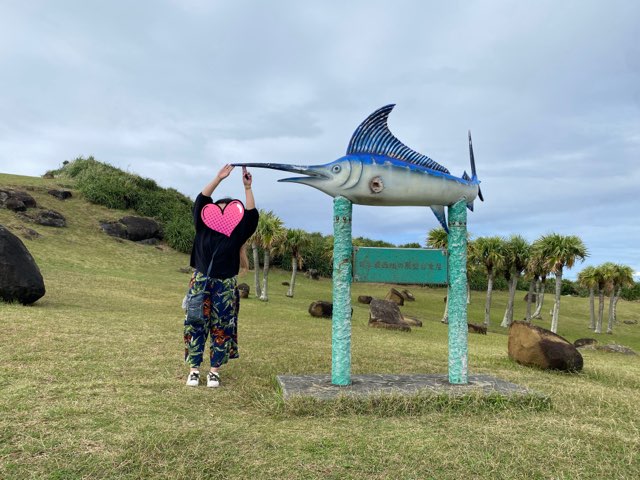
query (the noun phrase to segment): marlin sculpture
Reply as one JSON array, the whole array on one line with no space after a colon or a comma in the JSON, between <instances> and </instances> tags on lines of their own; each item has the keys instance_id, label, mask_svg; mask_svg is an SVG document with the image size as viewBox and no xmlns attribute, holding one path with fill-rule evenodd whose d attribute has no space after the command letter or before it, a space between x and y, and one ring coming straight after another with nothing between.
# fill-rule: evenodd
<instances>
[{"instance_id":1,"label":"marlin sculpture","mask_svg":"<svg viewBox=\"0 0 640 480\"><path fill-rule=\"evenodd\" d=\"M412 150L397 139L388 128L387 119L395 104L382 107L371 114L355 131L347 149L346 155L328 164L304 166L270 163L238 163L232 165L273 169L307 175L303 177L286 178L278 181L309 185L333 197L342 196L356 204L384 206L429 206L444 229L448 231L444 207L452 205L463 199L467 202L467 207L473 212L473 203L476 197L483 201L476 172L471 136L469 131L469 149L472 174L470 178L465 170L461 178L451 175L448 169L426 156Z\"/></svg>"}]
</instances>

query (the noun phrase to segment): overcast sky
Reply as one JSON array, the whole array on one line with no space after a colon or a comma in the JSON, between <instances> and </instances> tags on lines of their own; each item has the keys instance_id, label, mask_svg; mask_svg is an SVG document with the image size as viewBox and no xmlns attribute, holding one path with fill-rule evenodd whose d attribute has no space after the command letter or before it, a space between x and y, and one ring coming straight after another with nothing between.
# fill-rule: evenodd
<instances>
[{"instance_id":1,"label":"overcast sky","mask_svg":"<svg viewBox=\"0 0 640 480\"><path fill-rule=\"evenodd\" d=\"M640 271L640 165L640 2L632 1L334 1L211 1L200 0L72 1L0 0L0 172L36 176L79 156L89 156L146 177L194 197L225 162L327 163L343 155L354 130L372 111L391 102L397 105L389 119L390 128L403 143L443 164L456 176L469 169L467 130L472 131L478 173L485 198L467 218L472 236L523 234L530 241L550 232L580 235L591 253L587 261L568 272L569 279L585 266L614 260ZM254 169L254 189L258 206L278 213L287 227L331 233L332 198L308 186L277 183L286 173ZM421 242L438 223L428 207L354 207L354 234L396 243ZM240 174L236 169L214 195L243 196Z\"/></svg>"}]
</instances>

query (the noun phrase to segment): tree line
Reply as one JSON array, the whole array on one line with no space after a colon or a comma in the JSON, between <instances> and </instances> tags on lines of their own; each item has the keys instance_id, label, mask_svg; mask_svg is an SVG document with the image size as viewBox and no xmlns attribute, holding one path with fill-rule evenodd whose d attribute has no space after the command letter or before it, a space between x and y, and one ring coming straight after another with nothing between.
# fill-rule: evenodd
<instances>
[{"instance_id":1,"label":"tree line","mask_svg":"<svg viewBox=\"0 0 640 480\"><path fill-rule=\"evenodd\" d=\"M625 288L632 294L636 292L637 286L633 279L633 270L629 266L610 263L597 267L586 267L578 276L578 282L572 282L563 278L564 273L587 258L589 252L579 236L552 233L542 236L530 244L522 235L513 235L507 238L497 236L469 238L467 243L468 289L482 285L482 290L486 289L484 325L489 327L492 296L493 291L496 287L508 290L508 302L500 325L506 328L512 323L516 290L527 290L527 303L525 321L542 318L545 293L550 286L553 290L554 299L551 311L551 331L557 332L560 315L561 297L565 294L580 294L580 288L588 290L590 298L591 318L590 326L594 333L602 333L604 296L609 295L609 312L607 332L611 333L616 320L616 306ZM333 236L285 228L281 219L271 211L262 211L256 232L249 242L252 249L256 291L261 300L267 301L268 269L273 266L291 270L292 274L288 296L293 296L296 274L302 265L328 277L332 270ZM425 245L430 248L447 249L448 234L441 228L430 230L425 240ZM396 247L391 243L358 237L353 240L353 246L384 247ZM597 317L594 308L594 296L597 291L600 301ZM259 282L260 250L263 254L262 283ZM414 243L399 246L407 248L421 248L421 244ZM442 322L448 322L446 303ZM478 282L478 277L487 280Z\"/></svg>"}]
</instances>

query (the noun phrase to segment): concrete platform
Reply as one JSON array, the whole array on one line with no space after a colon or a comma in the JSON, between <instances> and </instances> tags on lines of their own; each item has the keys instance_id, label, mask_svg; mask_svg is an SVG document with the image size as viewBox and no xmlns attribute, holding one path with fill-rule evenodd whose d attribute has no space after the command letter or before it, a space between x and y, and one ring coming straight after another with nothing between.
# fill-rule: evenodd
<instances>
[{"instance_id":1,"label":"concrete platform","mask_svg":"<svg viewBox=\"0 0 640 480\"><path fill-rule=\"evenodd\" d=\"M298 396L311 397L322 400L330 400L340 395L345 395L357 397L378 396L387 394L414 395L418 393L447 394L453 396L459 396L472 394L488 396L497 394L505 397L522 396L544 397L542 394L530 391L515 384L487 375L475 375L469 376L469 383L465 385L454 385L449 383L447 374L410 374L402 375L382 374L352 375L352 384L348 386L336 386L331 384L331 375L325 374L296 376L284 375L277 376L285 400Z\"/></svg>"}]
</instances>

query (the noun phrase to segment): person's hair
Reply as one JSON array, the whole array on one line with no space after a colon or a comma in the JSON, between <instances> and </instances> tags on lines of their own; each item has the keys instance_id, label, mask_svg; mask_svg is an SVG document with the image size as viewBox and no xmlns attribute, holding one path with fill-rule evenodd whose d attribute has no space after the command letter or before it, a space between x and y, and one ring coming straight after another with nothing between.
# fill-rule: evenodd
<instances>
[{"instance_id":1,"label":"person's hair","mask_svg":"<svg viewBox=\"0 0 640 480\"><path fill-rule=\"evenodd\" d=\"M234 200L235 199L233 199L229 197L225 197L220 199L219 199L214 202L217 205L224 203L224 204L228 204Z\"/></svg>"},{"instance_id":2,"label":"person's hair","mask_svg":"<svg viewBox=\"0 0 640 480\"><path fill-rule=\"evenodd\" d=\"M246 248L246 244L241 247L240 252L240 272L243 273L249 270L249 260L247 254Z\"/></svg>"}]
</instances>

